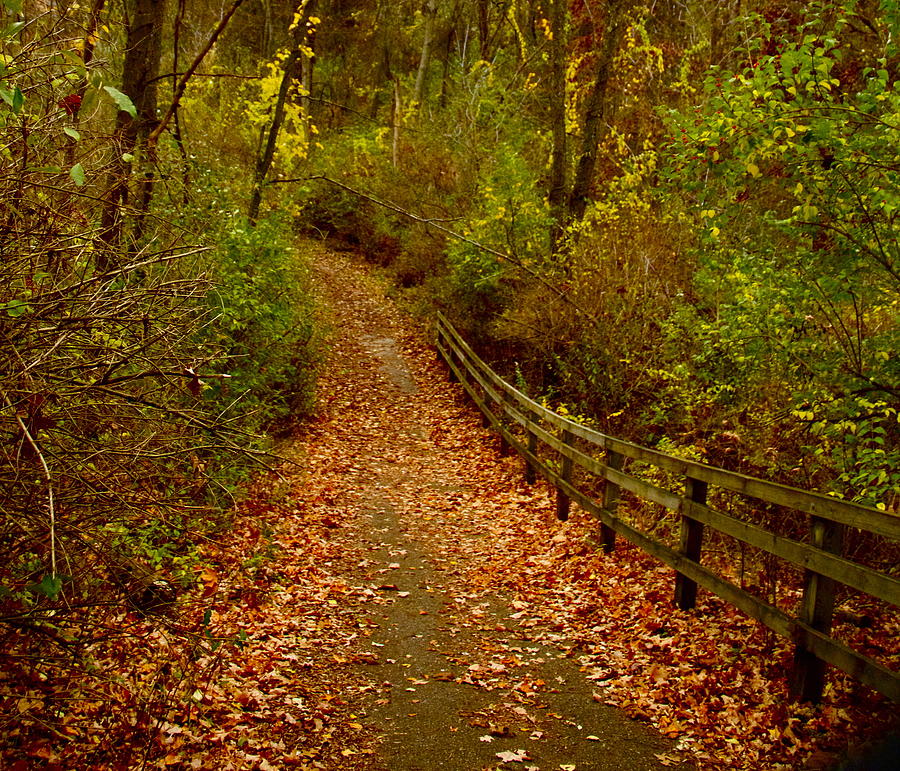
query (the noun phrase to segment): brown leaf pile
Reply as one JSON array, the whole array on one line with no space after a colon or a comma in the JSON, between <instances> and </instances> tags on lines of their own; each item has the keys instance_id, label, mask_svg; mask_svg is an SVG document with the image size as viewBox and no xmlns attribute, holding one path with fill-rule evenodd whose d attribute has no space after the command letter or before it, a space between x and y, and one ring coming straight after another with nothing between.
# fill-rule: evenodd
<instances>
[{"instance_id":1,"label":"brown leaf pile","mask_svg":"<svg viewBox=\"0 0 900 771\"><path fill-rule=\"evenodd\" d=\"M363 698L383 685L366 677L371 608L397 592L387 569L379 584L361 579L369 548L378 537L362 512L375 495L397 510L401 526L446 577L455 623L477 625L488 604L502 607L503 624L528 639L557 647L577 662L599 701L619 707L677 742L672 752L658 756L662 766L686 761L708 769L822 768L864 736L890 724L893 705L842 675L831 673L825 700L818 707L787 702L785 676L791 657L790 645L702 591L695 612L674 609L672 572L622 542L610 556L597 549L597 524L576 509L567 523L557 522L550 490L524 484L520 460L500 457L496 444L419 333L386 302L376 281L335 255L326 255L337 333L330 367L323 377L319 417L280 449L298 463L258 481L220 541L204 545L207 566L198 571L196 584L169 617L141 617L124 609L107 614L107 633L68 656L63 646L14 630L5 634L0 700L3 706L2 763L6 768L336 769L377 767L377 729L361 718ZM495 650L489 646L467 661L467 682L475 688L505 687L527 695L545 684L515 677L523 650ZM419 390L401 396L387 381L359 336L390 333ZM396 483L376 487L370 480L373 466L392 469ZM524 749L496 753L500 763L528 762ZM505 735L488 722L482 741ZM896 635L880 641L896 656ZM436 681L455 676L437 671Z\"/></svg>"}]
</instances>

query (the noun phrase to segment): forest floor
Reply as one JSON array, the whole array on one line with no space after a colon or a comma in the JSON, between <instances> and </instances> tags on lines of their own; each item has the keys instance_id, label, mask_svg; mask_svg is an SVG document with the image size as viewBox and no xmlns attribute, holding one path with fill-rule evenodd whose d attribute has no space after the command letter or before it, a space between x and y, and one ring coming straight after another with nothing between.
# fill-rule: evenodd
<instances>
[{"instance_id":1,"label":"forest floor","mask_svg":"<svg viewBox=\"0 0 900 771\"><path fill-rule=\"evenodd\" d=\"M547 771L678 768L721 769L831 768L849 748L885 729L896 712L881 697L833 673L823 704L815 706L788 703L784 676L792 657L789 645L702 590L695 611L681 612L671 605L672 572L623 542L610 555L597 548L597 523L575 507L568 522L558 522L550 489L526 484L520 459L500 455L497 441L448 375L419 327L395 308L377 277L352 257L315 244L319 285L334 337L315 415L277 448L288 463L257 481L228 532L203 548L209 566L169 617L116 616L115 632L92 648L91 668L81 682L57 680L36 643L15 661L37 663L24 692L19 675L0 676L12 689L0 763L9 769L359 769L365 771L524 769ZM66 711L48 696L51 687L66 697Z\"/></svg>"},{"instance_id":2,"label":"forest floor","mask_svg":"<svg viewBox=\"0 0 900 771\"><path fill-rule=\"evenodd\" d=\"M661 767L750 769L829 768L863 732L890 721L891 706L843 678L819 707L787 703L784 678L791 647L717 599L702 593L695 612L679 612L670 604L672 573L626 543L609 556L596 548L596 522L576 509L567 523L557 521L550 489L525 484L521 460L504 456L459 387L451 384L420 329L396 310L378 279L350 256L319 247L317 271L335 334L331 357L321 381L318 415L280 449L298 462L286 481L266 480L257 488L235 537L246 548L248 534L268 550L236 625L249 630L248 666L233 675L232 690L251 694L231 737L223 735L220 761L274 767L389 769L648 769ZM244 736L242 755L234 756L236 734ZM283 732L272 737L273 720Z\"/></svg>"}]
</instances>

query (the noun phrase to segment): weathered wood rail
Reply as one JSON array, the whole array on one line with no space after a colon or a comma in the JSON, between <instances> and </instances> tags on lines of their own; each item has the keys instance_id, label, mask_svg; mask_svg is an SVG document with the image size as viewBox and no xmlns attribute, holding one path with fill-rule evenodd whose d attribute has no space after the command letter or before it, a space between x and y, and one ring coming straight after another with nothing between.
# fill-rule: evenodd
<instances>
[{"instance_id":1,"label":"weathered wood rail","mask_svg":"<svg viewBox=\"0 0 900 771\"><path fill-rule=\"evenodd\" d=\"M682 609L692 609L700 585L795 644L794 668L790 680L791 696L798 699L817 700L823 691L827 663L896 701L900 701L900 674L830 636L838 584L900 607L900 579L841 556L846 528L854 528L896 541L900 540L900 517L894 514L682 459L606 435L569 420L532 400L495 374L475 353L444 316L439 313L436 326L436 347L452 372L484 414L485 422L499 433L504 447L513 447L526 461L526 478L540 472L557 490L557 516L566 519L572 500L599 520L604 549L611 552L618 534L675 570L674 602ZM803 593L797 618L763 600L700 563L705 528L724 534L803 569ZM711 487L784 508L789 516L802 515L808 538L806 542L787 537L706 505ZM620 489L676 512L680 518L680 546L674 549L628 523L617 513ZM630 462L642 463L683 480L684 493L663 489L626 471ZM573 478L576 466L588 480L603 480L603 494L599 501ZM542 459L540 450L552 452L551 458Z\"/></svg>"}]
</instances>

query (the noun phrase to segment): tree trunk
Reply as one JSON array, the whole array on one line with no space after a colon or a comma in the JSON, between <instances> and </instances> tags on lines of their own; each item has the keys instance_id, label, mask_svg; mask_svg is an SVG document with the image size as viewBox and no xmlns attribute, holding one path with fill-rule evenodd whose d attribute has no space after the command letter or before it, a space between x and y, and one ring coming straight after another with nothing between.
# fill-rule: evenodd
<instances>
[{"instance_id":1,"label":"tree trunk","mask_svg":"<svg viewBox=\"0 0 900 771\"><path fill-rule=\"evenodd\" d=\"M81 55L86 71L93 60L97 39L96 34L100 24L101 15L105 6L106 0L93 0L83 38ZM73 124L77 123L79 117L81 104L88 87L88 80L86 76L79 84L76 91L78 98L73 106L72 112Z\"/></svg>"},{"instance_id":2,"label":"tree trunk","mask_svg":"<svg viewBox=\"0 0 900 771\"><path fill-rule=\"evenodd\" d=\"M315 58L315 54L301 57L301 85L303 92L307 95L312 95ZM304 44L309 50L314 51L315 45L315 29L313 28L308 30ZM305 14L305 18L316 14L317 0L308 0Z\"/></svg>"},{"instance_id":3,"label":"tree trunk","mask_svg":"<svg viewBox=\"0 0 900 771\"><path fill-rule=\"evenodd\" d=\"M568 206L569 219L577 221L583 218L588 202L597 160L599 145L606 133L607 103L607 93L613 61L624 31L626 14L634 4L634 0L608 0L600 52L597 61L593 86L588 98L584 121L581 152L577 164Z\"/></svg>"},{"instance_id":4,"label":"tree trunk","mask_svg":"<svg viewBox=\"0 0 900 771\"><path fill-rule=\"evenodd\" d=\"M427 0L423 10L424 20L423 41L417 76L415 83L413 99L417 106L421 107L424 94L425 81L431 57L431 47L433 42L435 21L437 10L436 0Z\"/></svg>"},{"instance_id":5,"label":"tree trunk","mask_svg":"<svg viewBox=\"0 0 900 771\"><path fill-rule=\"evenodd\" d=\"M81 106L89 85L87 73L94 56L96 41L96 32L100 25L100 19L106 0L93 0L82 40L81 56L85 71L85 76L79 80L74 92L64 98L65 109L70 118L72 128L77 129L79 125ZM66 149L66 166L71 167L75 162L75 142L70 142Z\"/></svg>"},{"instance_id":6,"label":"tree trunk","mask_svg":"<svg viewBox=\"0 0 900 771\"><path fill-rule=\"evenodd\" d=\"M314 144L310 139L312 133L311 129L312 125L311 102L309 98L313 91L315 68L315 50L316 28L309 28L305 43L308 53L300 58L300 107L301 117L308 144L308 157L312 156ZM307 11L308 16L317 15L317 0L309 0Z\"/></svg>"},{"instance_id":7,"label":"tree trunk","mask_svg":"<svg viewBox=\"0 0 900 771\"><path fill-rule=\"evenodd\" d=\"M490 61L490 0L478 0L478 26L479 36L480 58L483 61Z\"/></svg>"},{"instance_id":8,"label":"tree trunk","mask_svg":"<svg viewBox=\"0 0 900 771\"><path fill-rule=\"evenodd\" d=\"M271 58L274 52L274 42L273 17L272 0L262 0L263 11L264 15L264 23L262 41L262 50L263 58L267 59Z\"/></svg>"},{"instance_id":9,"label":"tree trunk","mask_svg":"<svg viewBox=\"0 0 900 771\"><path fill-rule=\"evenodd\" d=\"M286 102L292 81L297 76L301 57L305 55L302 49L306 46L309 32L308 23L313 2L304 2L301 8L299 19L293 31L293 44L292 49L284 64L284 70L274 108L272 120L269 126L264 147L257 161L254 177L254 184L248 211L248 220L254 225L258 218L264 184L274 158L278 137L284 118Z\"/></svg>"},{"instance_id":10,"label":"tree trunk","mask_svg":"<svg viewBox=\"0 0 900 771\"><path fill-rule=\"evenodd\" d=\"M110 176L110 184L101 218L101 240L108 246L117 245L121 240L122 208L127 202L131 164L122 159L124 154L132 154L141 140L149 135L156 123L157 94L156 83L161 53L161 34L165 11L165 0L133 0L129 5L129 19L121 90L132 100L136 110L136 120L122 110L117 113L114 146L115 155ZM109 249L98 252L98 266L102 271L111 268Z\"/></svg>"},{"instance_id":11,"label":"tree trunk","mask_svg":"<svg viewBox=\"0 0 900 771\"><path fill-rule=\"evenodd\" d=\"M439 107L442 109L446 108L449 85L450 66L452 59L452 48L454 41L457 37L457 28L460 18L460 4L458 0L454 4L450 17L445 40L443 65L439 103Z\"/></svg>"},{"instance_id":12,"label":"tree trunk","mask_svg":"<svg viewBox=\"0 0 900 771\"><path fill-rule=\"evenodd\" d=\"M550 21L552 38L550 48L551 69L549 98L552 141L548 202L553 221L550 236L550 248L551 254L556 252L564 228L566 215L567 167L566 94L566 63L565 59L567 0L551 0Z\"/></svg>"},{"instance_id":13,"label":"tree trunk","mask_svg":"<svg viewBox=\"0 0 900 771\"><path fill-rule=\"evenodd\" d=\"M395 79L394 82L391 121L392 145L392 165L395 170L399 167L399 135L400 113L400 96L399 79Z\"/></svg>"}]
</instances>

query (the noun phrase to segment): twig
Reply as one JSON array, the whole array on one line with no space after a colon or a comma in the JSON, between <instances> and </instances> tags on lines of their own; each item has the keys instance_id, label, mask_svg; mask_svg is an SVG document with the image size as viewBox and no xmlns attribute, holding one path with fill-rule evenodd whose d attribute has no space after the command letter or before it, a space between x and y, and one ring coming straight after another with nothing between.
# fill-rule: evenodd
<instances>
[{"instance_id":1,"label":"twig","mask_svg":"<svg viewBox=\"0 0 900 771\"><path fill-rule=\"evenodd\" d=\"M199 73L195 72L190 76L194 78L222 78L242 80L261 80L263 76L257 75L249 75L230 73ZM169 72L155 77L147 81L148 84L169 78L185 76L185 72Z\"/></svg>"},{"instance_id":2,"label":"twig","mask_svg":"<svg viewBox=\"0 0 900 771\"><path fill-rule=\"evenodd\" d=\"M334 107L346 112L356 115L362 119L372 123L381 124L378 120L355 109L343 104L326 99L322 97L305 96L304 99L309 102L314 102Z\"/></svg>"},{"instance_id":3,"label":"twig","mask_svg":"<svg viewBox=\"0 0 900 771\"><path fill-rule=\"evenodd\" d=\"M204 47L197 55L178 83L173 96L172 101L163 117L148 137L146 141L149 146L154 146L177 110L189 80L213 46L220 35L228 24L232 17L244 0L234 0L233 4L222 16L217 26L211 34Z\"/></svg>"},{"instance_id":4,"label":"twig","mask_svg":"<svg viewBox=\"0 0 900 771\"><path fill-rule=\"evenodd\" d=\"M395 212L416 222L433 227L455 239L459 240L491 255L523 272L538 282L581 315L590 321L592 325L599 328L600 324L598 319L569 296L566 291L539 275L537 271L523 264L521 260L509 254L490 247L447 227L441 223L453 220L423 217L407 210L392 202L383 200L324 175L311 175L313 176L275 180L271 180L267 184L302 182L320 180L336 186L352 194Z\"/></svg>"},{"instance_id":5,"label":"twig","mask_svg":"<svg viewBox=\"0 0 900 771\"><path fill-rule=\"evenodd\" d=\"M42 466L48 487L48 501L50 524L51 578L55 579L57 574L56 561L55 507L52 476L44 456L39 446L13 405L5 391L0 391L8 407L12 410L16 420L24 436L36 454Z\"/></svg>"}]
</instances>

